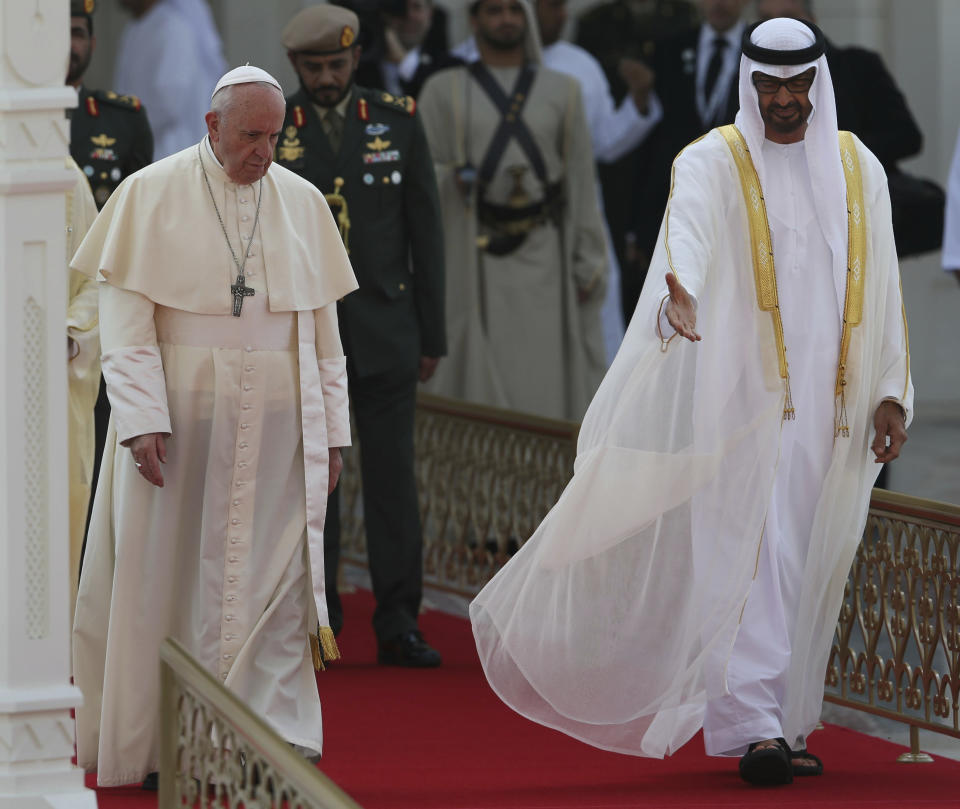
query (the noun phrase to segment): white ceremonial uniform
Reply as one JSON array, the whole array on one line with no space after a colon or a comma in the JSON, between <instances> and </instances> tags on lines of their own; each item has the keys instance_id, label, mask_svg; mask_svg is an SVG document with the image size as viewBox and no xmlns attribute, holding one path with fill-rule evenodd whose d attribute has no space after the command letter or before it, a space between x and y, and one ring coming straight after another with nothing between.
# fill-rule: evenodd
<instances>
[{"instance_id":1,"label":"white ceremonial uniform","mask_svg":"<svg viewBox=\"0 0 960 809\"><path fill-rule=\"evenodd\" d=\"M118 92L138 96L144 105L154 137L154 160L161 159L199 141L206 132L204 119L215 84L226 68L215 30L209 41L202 40L198 33L198 22L187 14L173 0L160 0L142 16L128 22L121 35L116 58L113 85Z\"/></svg>"},{"instance_id":2,"label":"white ceremonial uniform","mask_svg":"<svg viewBox=\"0 0 960 809\"><path fill-rule=\"evenodd\" d=\"M84 535L90 498L95 445L94 424L94 408L99 390L100 370L100 355L98 313L98 285L93 278L75 270L68 269L68 303L66 325L67 336L74 341L76 354L68 359L68 420L70 499L70 600L71 618L76 597ZM97 216L97 208L86 176L71 158L66 161L75 177L74 187L67 193L67 264Z\"/></svg>"},{"instance_id":3,"label":"white ceremonial uniform","mask_svg":"<svg viewBox=\"0 0 960 809\"><path fill-rule=\"evenodd\" d=\"M158 769L159 645L171 635L292 744L312 754L322 750L321 715L308 639L326 619L322 588L322 532L319 536L319 565L308 526L322 524L327 480L327 448L350 445L345 362L338 332L335 300L357 286L328 208L314 188L280 166L271 166L262 185L240 186L230 181L206 141L128 177L113 195L72 263L85 269L99 268L103 369L113 410L89 534L74 631L75 678L86 700L77 711L78 764L96 770L101 786L131 783ZM122 441L153 432L168 434L163 488L155 487L142 478ZM240 318L231 314L230 286L236 273L202 175L200 154L233 249L242 255L250 244L245 283L256 293L244 299ZM253 231L261 188L263 195L259 227ZM140 221L160 209L163 221Z\"/></svg>"}]
</instances>

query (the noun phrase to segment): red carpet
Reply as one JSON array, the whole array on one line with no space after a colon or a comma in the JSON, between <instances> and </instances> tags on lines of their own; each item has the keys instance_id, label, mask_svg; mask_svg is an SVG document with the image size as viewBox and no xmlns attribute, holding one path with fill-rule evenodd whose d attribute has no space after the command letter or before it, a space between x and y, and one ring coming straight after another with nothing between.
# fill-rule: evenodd
<instances>
[{"instance_id":1,"label":"red carpet","mask_svg":"<svg viewBox=\"0 0 960 809\"><path fill-rule=\"evenodd\" d=\"M742 783L736 773L736 760L706 758L699 737L665 762L605 753L524 720L505 707L485 685L467 621L434 612L423 616L421 625L428 640L444 654L443 668L421 671L377 667L370 621L373 605L369 592L345 597L347 624L339 642L345 659L318 676L325 721L325 753L321 769L367 809L626 809L630 807L737 807L770 806L834 808L867 807L960 807L960 762L939 758L932 764L897 764L896 757L904 748L832 725L812 736L810 748L824 759L826 772L822 777L799 779L787 787L760 789ZM144 809L157 803L138 789L97 790L101 809Z\"/></svg>"}]
</instances>

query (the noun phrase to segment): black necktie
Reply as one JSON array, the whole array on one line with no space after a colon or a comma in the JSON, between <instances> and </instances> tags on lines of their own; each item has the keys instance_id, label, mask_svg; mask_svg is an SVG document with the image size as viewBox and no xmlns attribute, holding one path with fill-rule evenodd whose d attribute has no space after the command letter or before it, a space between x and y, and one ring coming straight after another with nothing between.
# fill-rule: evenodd
<instances>
[{"instance_id":1,"label":"black necktie","mask_svg":"<svg viewBox=\"0 0 960 809\"><path fill-rule=\"evenodd\" d=\"M724 53L728 44L727 39L721 36L717 36L713 42L713 48L709 63L708 63L704 86L704 102L709 107L710 101L715 87L723 66L724 57Z\"/></svg>"}]
</instances>

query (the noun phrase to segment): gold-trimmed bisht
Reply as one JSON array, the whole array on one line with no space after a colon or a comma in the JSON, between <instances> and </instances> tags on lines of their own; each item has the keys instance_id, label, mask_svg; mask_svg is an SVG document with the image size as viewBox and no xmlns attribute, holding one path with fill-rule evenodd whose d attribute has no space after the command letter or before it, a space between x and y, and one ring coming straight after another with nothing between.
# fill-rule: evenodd
<instances>
[{"instance_id":1,"label":"gold-trimmed bisht","mask_svg":"<svg viewBox=\"0 0 960 809\"><path fill-rule=\"evenodd\" d=\"M795 410L793 405L782 320L779 305L772 242L765 204L759 179L745 140L739 130L733 124L718 128L732 154L739 175L748 217L757 300L760 310L771 312L776 342L780 378L784 379L785 393L783 420L795 419Z\"/></svg>"},{"instance_id":2,"label":"gold-trimmed bisht","mask_svg":"<svg viewBox=\"0 0 960 809\"><path fill-rule=\"evenodd\" d=\"M731 152L738 171L748 216L758 306L763 311L771 312L776 340L780 374L785 386L784 420L795 418L783 330L778 300L776 277L769 224L759 179L745 140L734 124L718 128ZM866 232L862 177L854 140L850 132L840 131L839 144L845 180L848 216L848 260L842 331L835 390L835 436L849 437L845 396L847 361L852 329L860 324L862 318L866 251Z\"/></svg>"},{"instance_id":3,"label":"gold-trimmed bisht","mask_svg":"<svg viewBox=\"0 0 960 809\"><path fill-rule=\"evenodd\" d=\"M861 323L863 310L866 245L866 232L863 199L862 177L854 139L849 131L840 131L839 138L842 164L845 177L848 219L848 250L847 273L842 332L835 390L835 436L850 437L845 396L847 359L852 329Z\"/></svg>"},{"instance_id":4,"label":"gold-trimmed bisht","mask_svg":"<svg viewBox=\"0 0 960 809\"><path fill-rule=\"evenodd\" d=\"M333 630L327 626L318 626L317 632L309 637L314 669L320 671L325 671L325 662L340 659L341 655L336 642Z\"/></svg>"}]
</instances>

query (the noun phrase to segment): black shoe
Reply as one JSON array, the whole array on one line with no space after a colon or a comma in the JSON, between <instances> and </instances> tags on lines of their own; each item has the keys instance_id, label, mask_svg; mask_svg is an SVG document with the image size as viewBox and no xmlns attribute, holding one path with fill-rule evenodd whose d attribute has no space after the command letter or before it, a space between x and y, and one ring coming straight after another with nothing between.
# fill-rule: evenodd
<instances>
[{"instance_id":1,"label":"black shoe","mask_svg":"<svg viewBox=\"0 0 960 809\"><path fill-rule=\"evenodd\" d=\"M142 790L158 792L158 772L149 772L147 775L142 784Z\"/></svg>"},{"instance_id":2,"label":"black shoe","mask_svg":"<svg viewBox=\"0 0 960 809\"><path fill-rule=\"evenodd\" d=\"M411 630L379 644L378 659L378 664L418 668L430 668L439 666L442 662L440 654L426 643L419 631Z\"/></svg>"},{"instance_id":3,"label":"black shoe","mask_svg":"<svg viewBox=\"0 0 960 809\"><path fill-rule=\"evenodd\" d=\"M790 756L791 752L789 747L783 738L774 739L774 745L757 749L760 742L749 745L748 752L740 759L739 770L741 778L751 784L767 786L790 784L793 779L793 767Z\"/></svg>"},{"instance_id":4,"label":"black shoe","mask_svg":"<svg viewBox=\"0 0 960 809\"><path fill-rule=\"evenodd\" d=\"M818 757L804 749L792 750L790 755L792 766L793 776L815 776L822 775L823 771L823 763Z\"/></svg>"}]
</instances>

